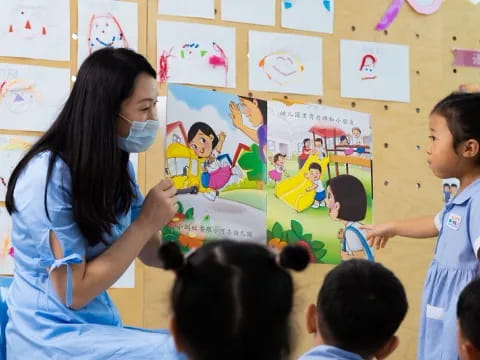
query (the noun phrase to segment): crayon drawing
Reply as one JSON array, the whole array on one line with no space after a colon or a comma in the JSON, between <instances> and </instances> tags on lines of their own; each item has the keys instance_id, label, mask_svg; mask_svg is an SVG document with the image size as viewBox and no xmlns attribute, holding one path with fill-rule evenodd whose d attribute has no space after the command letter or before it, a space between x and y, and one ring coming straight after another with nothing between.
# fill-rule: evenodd
<instances>
[{"instance_id":1,"label":"crayon drawing","mask_svg":"<svg viewBox=\"0 0 480 360\"><path fill-rule=\"evenodd\" d=\"M0 207L0 275L13 275L14 269L14 264L13 260L14 252L13 248L11 244L11 220L10 216L7 211L5 207Z\"/></svg>"}]
</instances>

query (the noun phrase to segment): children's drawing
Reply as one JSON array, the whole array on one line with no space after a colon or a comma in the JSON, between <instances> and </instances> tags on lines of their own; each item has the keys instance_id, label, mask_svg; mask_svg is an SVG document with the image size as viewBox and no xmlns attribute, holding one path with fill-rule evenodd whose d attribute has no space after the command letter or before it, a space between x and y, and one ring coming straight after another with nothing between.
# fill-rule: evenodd
<instances>
[{"instance_id":1,"label":"children's drawing","mask_svg":"<svg viewBox=\"0 0 480 360\"><path fill-rule=\"evenodd\" d=\"M365 42L346 40L341 40L340 46L341 96L345 97L406 102L410 102L410 81L409 58L409 50L408 46L370 42Z\"/></svg>"},{"instance_id":2,"label":"children's drawing","mask_svg":"<svg viewBox=\"0 0 480 360\"><path fill-rule=\"evenodd\" d=\"M270 120L267 153L271 160L268 170L270 181L266 184L267 198L267 233L270 246L277 248L293 243L298 243L310 250L312 262L337 263L341 260L341 244L338 237L339 227L338 223L333 221L329 211L328 184L336 178L346 174L359 180L367 195L359 200L367 203L362 219L346 220L371 222L372 212L372 140L369 114L318 105L288 104L273 101L268 103ZM281 177L276 174L277 168L283 172ZM342 200L342 190L336 196ZM345 229L345 223L341 223L341 229ZM353 203L357 203L355 197Z\"/></svg>"},{"instance_id":3,"label":"children's drawing","mask_svg":"<svg viewBox=\"0 0 480 360\"><path fill-rule=\"evenodd\" d=\"M442 184L443 189L442 194L442 199L444 203L448 203L449 202L454 198L457 193L460 186L460 182L459 179L455 178L449 178L447 179L443 179Z\"/></svg>"},{"instance_id":4,"label":"children's drawing","mask_svg":"<svg viewBox=\"0 0 480 360\"><path fill-rule=\"evenodd\" d=\"M5 197L9 178L11 173L24 154L32 145L37 139L36 137L23 136L5 135L1 134L0 139L0 201L5 201Z\"/></svg>"},{"instance_id":5,"label":"children's drawing","mask_svg":"<svg viewBox=\"0 0 480 360\"><path fill-rule=\"evenodd\" d=\"M158 5L158 12L159 14L202 18L213 19L215 16L214 0L159 0Z\"/></svg>"},{"instance_id":6,"label":"children's drawing","mask_svg":"<svg viewBox=\"0 0 480 360\"><path fill-rule=\"evenodd\" d=\"M362 61L360 67L361 79L364 80L371 80L376 79L376 75L375 68L377 60L375 56L370 54L367 54L362 57Z\"/></svg>"},{"instance_id":7,"label":"children's drawing","mask_svg":"<svg viewBox=\"0 0 480 360\"><path fill-rule=\"evenodd\" d=\"M387 29L396 18L405 0L392 0L389 6L385 12L381 19L376 26L376 30L383 30ZM434 13L439 10L443 0L406 0L412 8L416 11L421 14L428 15ZM470 0L475 1L477 0Z\"/></svg>"},{"instance_id":8,"label":"children's drawing","mask_svg":"<svg viewBox=\"0 0 480 360\"><path fill-rule=\"evenodd\" d=\"M304 66L300 62L300 61L293 56L287 53L274 53L264 57L260 60L259 65L263 70L268 79L273 81L281 85L285 85L300 78L304 70Z\"/></svg>"},{"instance_id":9,"label":"children's drawing","mask_svg":"<svg viewBox=\"0 0 480 360\"><path fill-rule=\"evenodd\" d=\"M70 10L68 1L58 0L50 0L52 1L40 0L36 1L30 0L17 0L2 2L2 10L0 13L0 56L4 56L25 57L69 61L70 49Z\"/></svg>"},{"instance_id":10,"label":"children's drawing","mask_svg":"<svg viewBox=\"0 0 480 360\"><path fill-rule=\"evenodd\" d=\"M322 58L322 39L317 37L250 31L249 36L249 86L251 90L321 95L323 91Z\"/></svg>"},{"instance_id":11,"label":"children's drawing","mask_svg":"<svg viewBox=\"0 0 480 360\"><path fill-rule=\"evenodd\" d=\"M200 246L205 242L223 238L264 243L265 235L265 214L266 200L263 188L266 178L266 160L263 149L266 145L266 135L267 107L265 101L179 85L169 85L167 102L166 155L166 175L171 178L178 192L179 212L163 230L164 240L177 242L185 252Z\"/></svg>"},{"instance_id":12,"label":"children's drawing","mask_svg":"<svg viewBox=\"0 0 480 360\"><path fill-rule=\"evenodd\" d=\"M235 29L231 28L207 25L163 21L159 21L157 26L158 56L158 72L160 82L179 83L186 83L224 87L235 87L236 68L235 63ZM176 33L175 37L167 35Z\"/></svg>"},{"instance_id":13,"label":"children's drawing","mask_svg":"<svg viewBox=\"0 0 480 360\"><path fill-rule=\"evenodd\" d=\"M14 269L14 261L13 263L14 250L11 244L11 220L10 216L7 211L5 207L0 207L0 275L13 275Z\"/></svg>"},{"instance_id":14,"label":"children's drawing","mask_svg":"<svg viewBox=\"0 0 480 360\"><path fill-rule=\"evenodd\" d=\"M438 11L442 4L442 0L407 0L407 1L412 8L418 13L427 15L432 14Z\"/></svg>"},{"instance_id":15,"label":"children's drawing","mask_svg":"<svg viewBox=\"0 0 480 360\"><path fill-rule=\"evenodd\" d=\"M282 27L286 28L327 33L333 33L334 13L334 0L282 0Z\"/></svg>"},{"instance_id":16,"label":"children's drawing","mask_svg":"<svg viewBox=\"0 0 480 360\"><path fill-rule=\"evenodd\" d=\"M240 1L236 0L222 0L221 5L221 18L225 21L231 21L273 26L275 25L275 7L276 3L275 0L264 0L260 3L256 0L244 0Z\"/></svg>"},{"instance_id":17,"label":"children's drawing","mask_svg":"<svg viewBox=\"0 0 480 360\"><path fill-rule=\"evenodd\" d=\"M68 95L70 87L70 73L68 69L62 69L45 67L0 63L0 128L14 130L45 131L53 121L62 104Z\"/></svg>"},{"instance_id":18,"label":"children's drawing","mask_svg":"<svg viewBox=\"0 0 480 360\"><path fill-rule=\"evenodd\" d=\"M78 53L77 66L79 67L86 57L93 52L104 47L127 48L138 50L138 4L130 2L121 2L114 0L105 0L101 1L91 0L79 0L78 7Z\"/></svg>"}]
</instances>

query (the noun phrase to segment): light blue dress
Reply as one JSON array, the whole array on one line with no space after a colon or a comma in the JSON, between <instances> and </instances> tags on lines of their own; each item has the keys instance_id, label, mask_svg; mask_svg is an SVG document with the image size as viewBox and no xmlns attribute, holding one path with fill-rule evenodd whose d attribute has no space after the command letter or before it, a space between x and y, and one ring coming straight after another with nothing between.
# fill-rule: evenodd
<instances>
[{"instance_id":1,"label":"light blue dress","mask_svg":"<svg viewBox=\"0 0 480 360\"><path fill-rule=\"evenodd\" d=\"M421 323L419 337L419 344L418 359L425 360L454 360L458 358L456 338L457 330L456 308L459 295L466 285L479 275L480 268L477 256L480 245L480 178L466 188L450 201L436 217L435 222L439 232L434 258L428 271L424 289L421 313Z\"/></svg>"},{"instance_id":2,"label":"light blue dress","mask_svg":"<svg viewBox=\"0 0 480 360\"><path fill-rule=\"evenodd\" d=\"M350 352L341 349L336 347L325 345L319 345L310 350L301 356L298 360L364 360L360 355Z\"/></svg>"},{"instance_id":3,"label":"light blue dress","mask_svg":"<svg viewBox=\"0 0 480 360\"><path fill-rule=\"evenodd\" d=\"M105 290L82 309L72 310L62 304L56 293L46 268L54 269L61 266L66 266L68 275L66 298L69 304L71 300L71 291L70 264L80 262L84 256L88 261L106 250L106 245L100 244L94 247L89 246L73 219L71 206L70 173L66 164L57 157L48 188L47 203L50 219L47 218L44 206L44 193L50 152L43 152L32 159L19 177L14 193L17 210L12 217L12 243L15 253L15 273L7 301L9 320L6 328L7 350L7 360L33 359L37 360L66 359L185 359L176 352L171 336L164 330L159 331L124 327L116 308ZM122 234L138 213L143 202L143 197L135 182L136 198L127 214L118 215L119 224L113 227L112 236L106 240L113 242ZM49 245L49 230L54 231L63 249L64 258L55 260ZM129 162L129 172L134 179L133 166Z\"/></svg>"}]
</instances>

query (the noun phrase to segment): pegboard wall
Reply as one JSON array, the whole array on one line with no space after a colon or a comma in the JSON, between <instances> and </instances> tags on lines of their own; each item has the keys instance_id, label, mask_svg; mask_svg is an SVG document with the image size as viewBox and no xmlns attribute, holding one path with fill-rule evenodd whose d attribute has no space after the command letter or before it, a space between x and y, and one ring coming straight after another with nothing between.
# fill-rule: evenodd
<instances>
[{"instance_id":1,"label":"pegboard wall","mask_svg":"<svg viewBox=\"0 0 480 360\"><path fill-rule=\"evenodd\" d=\"M480 5L475 6L468 0L445 0L438 13L427 16L418 14L405 3L393 24L385 31L374 30L376 24L390 3L390 0L336 0L335 5L335 22L333 35L283 29L280 25L280 0L276 4L276 26L262 26L221 21L221 0L216 0L216 17L212 20L157 15L158 0L138 0L139 12L139 51L148 57L152 64L157 64L156 25L159 19L236 27L237 34L237 88L224 91L268 99L284 99L318 103L370 113L372 117L374 152L374 177L375 197L374 220L378 223L394 219L436 213L441 207L441 181L432 175L426 164L425 148L427 144L429 111L438 100L464 83L480 82L480 72L476 68L453 67L452 48L476 49L480 48L480 37L477 32L480 15ZM248 87L248 30L267 31L318 36L323 39L324 96L319 97L272 93L251 92ZM341 39L381 42L408 45L410 49L411 102L404 103L340 98L339 47ZM391 359L412 359L416 357L417 336L420 301L425 273L433 254L434 240L418 240L398 238L391 240L387 248L377 253L377 259L395 272L406 286L410 305L409 314L399 330L400 346ZM110 292L121 311L125 324L157 328L168 326L168 295L173 275L160 270L144 267L137 262L135 289L115 289ZM311 347L313 338L304 331L303 308L314 301L323 278L331 267L326 265L313 265L305 273L295 275L297 292L293 321L295 340L295 357ZM139 169L139 182L145 193L163 177L163 139L159 139L147 153L140 156ZM0 57L0 62L41 65L70 68L74 75L76 71L76 40L71 41L71 63ZM77 0L71 0L71 33L75 34L77 27ZM28 134L33 133L0 130L1 133ZM166 95L166 87L161 85L161 94Z\"/></svg>"}]
</instances>

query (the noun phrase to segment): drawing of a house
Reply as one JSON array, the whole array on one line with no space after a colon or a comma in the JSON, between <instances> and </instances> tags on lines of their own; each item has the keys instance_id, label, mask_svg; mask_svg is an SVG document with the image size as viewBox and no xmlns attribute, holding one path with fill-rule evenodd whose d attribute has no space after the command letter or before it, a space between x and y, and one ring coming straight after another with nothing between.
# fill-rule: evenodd
<instances>
[{"instance_id":1,"label":"drawing of a house","mask_svg":"<svg viewBox=\"0 0 480 360\"><path fill-rule=\"evenodd\" d=\"M188 141L187 134L183 125L181 121L176 121L178 122L171 123L167 125L166 132L166 141L167 145L174 143L178 143L182 144L186 146Z\"/></svg>"}]
</instances>

